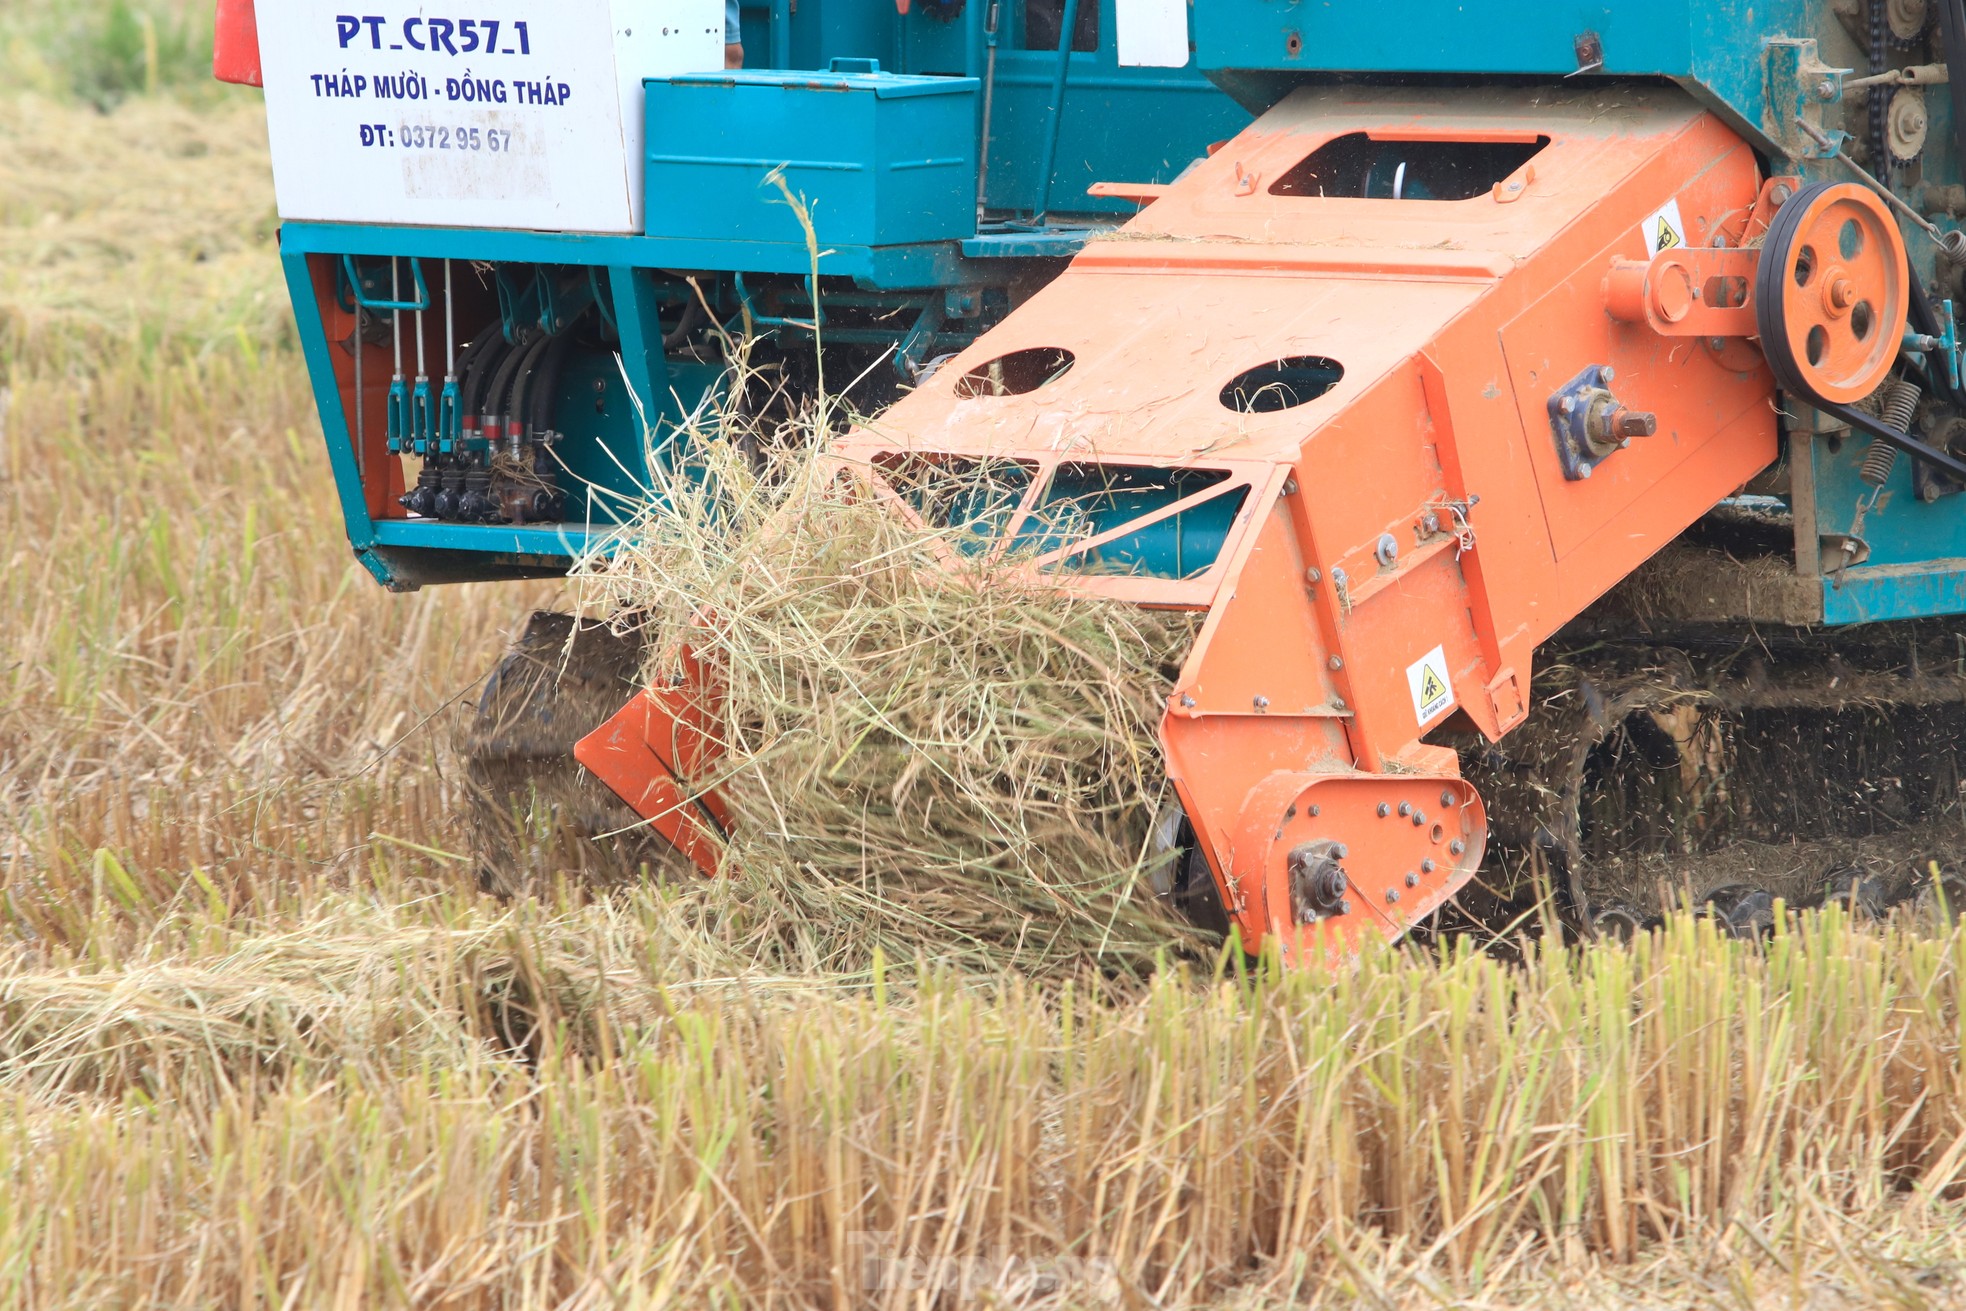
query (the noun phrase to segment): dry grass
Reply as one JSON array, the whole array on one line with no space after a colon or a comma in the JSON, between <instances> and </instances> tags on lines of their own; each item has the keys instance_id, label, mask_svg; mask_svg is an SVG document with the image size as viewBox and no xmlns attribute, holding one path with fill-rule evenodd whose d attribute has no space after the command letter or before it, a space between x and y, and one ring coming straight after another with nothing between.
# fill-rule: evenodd
<instances>
[{"instance_id":1,"label":"dry grass","mask_svg":"<svg viewBox=\"0 0 1966 1311\"><path fill-rule=\"evenodd\" d=\"M1825 917L1759 951L1685 919L1633 950L1539 957L1518 968L1467 951L1428 961L1382 950L1344 974L1204 983L1170 974L1127 999L933 975L912 986L681 977L674 906L658 895L498 907L413 879L303 880L241 913L230 881L158 889L103 862L71 881L72 918L20 953L1 985L0 1277L31 1303L560 1305L904 1305L911 1290L990 1287L1015 1304L1184 1306L1216 1297L1345 1305L1368 1289L1386 1305L1567 1291L1566 1302L1615 1306L1622 1287L1648 1284L1681 1305L1938 1303L1960 1291L1956 1205L1966 1134L1957 1046L1966 940L1868 931Z\"/></svg>"},{"instance_id":2,"label":"dry grass","mask_svg":"<svg viewBox=\"0 0 1966 1311\"><path fill-rule=\"evenodd\" d=\"M0 332L7 372L93 370L105 360L152 381L163 366L228 352L255 368L265 351L290 345L293 330L271 245L276 219L268 180L264 115L256 104L232 100L199 110L170 100L136 101L102 116L60 101L30 95L0 98Z\"/></svg>"},{"instance_id":3,"label":"dry grass","mask_svg":"<svg viewBox=\"0 0 1966 1311\"><path fill-rule=\"evenodd\" d=\"M729 803L737 833L718 916L742 915L754 926L756 962L808 971L862 970L877 949L903 960L930 942L941 961L978 969L1052 974L1088 970L1139 975L1198 941L1151 893L1154 879L1171 880L1177 814L1158 759L1157 730L1167 692L1194 633L1190 618L1121 606L1021 580L1010 564L960 553L967 527L910 527L819 465L790 456L759 477L743 457L709 444L708 462L675 481L666 504L630 530L632 544L583 578L596 609L642 615L657 686L683 677L682 652L694 663L717 752L697 783Z\"/></svg>"},{"instance_id":4,"label":"dry grass","mask_svg":"<svg viewBox=\"0 0 1966 1311\"><path fill-rule=\"evenodd\" d=\"M567 886L509 905L471 893L455 859L457 792L425 719L467 686L546 590L481 587L386 598L344 554L300 367L281 323L255 119L136 101L108 116L51 100L0 100L0 310L10 321L0 462L0 1256L0 1301L16 1306L902 1306L984 1304L1118 1305L1938 1306L1961 1301L1966 1258L1957 1199L1966 1180L1966 938L1814 919L1760 950L1683 919L1637 946L1499 961L1380 952L1340 976L1219 980L1169 973L1135 988L1037 987L910 964L906 983L871 955L846 976L736 971L752 939L685 889L644 888L598 900ZM117 198L145 178L184 188L183 209Z\"/></svg>"}]
</instances>

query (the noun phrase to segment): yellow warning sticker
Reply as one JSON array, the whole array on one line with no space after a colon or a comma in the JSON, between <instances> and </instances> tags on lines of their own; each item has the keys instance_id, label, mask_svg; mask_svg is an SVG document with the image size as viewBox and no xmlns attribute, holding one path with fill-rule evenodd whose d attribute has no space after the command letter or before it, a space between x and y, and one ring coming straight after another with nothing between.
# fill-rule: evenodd
<instances>
[{"instance_id":1,"label":"yellow warning sticker","mask_svg":"<svg viewBox=\"0 0 1966 1311\"><path fill-rule=\"evenodd\" d=\"M1443 648L1438 646L1408 667L1407 674L1417 722L1423 728L1449 708L1455 702Z\"/></svg>"},{"instance_id":2,"label":"yellow warning sticker","mask_svg":"<svg viewBox=\"0 0 1966 1311\"><path fill-rule=\"evenodd\" d=\"M1649 258L1665 250L1686 245L1686 230L1676 198L1645 218L1640 226Z\"/></svg>"}]
</instances>

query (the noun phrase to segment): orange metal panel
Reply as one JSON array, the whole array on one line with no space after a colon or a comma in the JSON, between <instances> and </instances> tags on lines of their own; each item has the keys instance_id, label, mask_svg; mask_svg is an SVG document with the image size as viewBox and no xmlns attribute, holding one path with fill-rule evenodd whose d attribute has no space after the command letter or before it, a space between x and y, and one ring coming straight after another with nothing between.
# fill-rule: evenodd
<instances>
[{"instance_id":1,"label":"orange metal panel","mask_svg":"<svg viewBox=\"0 0 1966 1311\"><path fill-rule=\"evenodd\" d=\"M1645 92L1608 114L1597 97L1489 89L1417 98L1379 89L1298 93L1166 189L1114 238L1092 243L1071 268L919 390L839 448L855 462L906 451L1055 462L1064 458L1178 465L1227 456L1274 466L1214 577L1211 611L1173 695L1162 735L1171 775L1247 942L1278 932L1296 950L1306 941L1288 890L1290 850L1332 840L1348 848L1349 910L1315 917L1320 941L1403 929L1471 875L1486 840L1480 805L1424 734L1457 713L1492 737L1522 720L1535 645L1775 456L1768 374L1730 368L1705 347L1607 314L1604 283L1614 260L1649 261L1645 224L1671 203L1687 246L1741 234L1761 190L1753 153L1721 124L1674 91ZM1274 181L1326 142L1361 131L1378 141L1549 142L1529 161L1466 200L1416 201L1273 194ZM1551 393L1592 365L1613 366L1619 402L1658 414L1659 432L1605 458L1589 480L1566 480L1547 409ZM1223 404L1224 387L1243 370L1295 355L1337 360L1344 377L1308 405L1252 415ZM1076 357L1066 373L1022 396L963 396L954 381L993 358L1024 348L1065 348ZM1175 599L1171 583L1085 576L1071 585L1130 600ZM1451 825L1386 826L1424 785Z\"/></svg>"},{"instance_id":2,"label":"orange metal panel","mask_svg":"<svg viewBox=\"0 0 1966 1311\"><path fill-rule=\"evenodd\" d=\"M719 803L697 796L685 785L674 754L665 754L660 747L674 751L679 722L693 715L686 696L674 690L649 690L637 695L613 717L575 745L574 756L707 875L717 872L724 846L719 825L729 823Z\"/></svg>"},{"instance_id":3,"label":"orange metal panel","mask_svg":"<svg viewBox=\"0 0 1966 1311\"><path fill-rule=\"evenodd\" d=\"M406 517L407 513L396 501L406 490L402 458L387 449L387 404L394 357L388 346L366 343L361 346L363 368L362 433L357 461L363 472L363 492L369 515L374 519ZM355 314L343 308L336 297L337 259L331 255L314 254L306 257L329 347L328 355L334 374L351 445L356 443L355 389L354 384Z\"/></svg>"}]
</instances>

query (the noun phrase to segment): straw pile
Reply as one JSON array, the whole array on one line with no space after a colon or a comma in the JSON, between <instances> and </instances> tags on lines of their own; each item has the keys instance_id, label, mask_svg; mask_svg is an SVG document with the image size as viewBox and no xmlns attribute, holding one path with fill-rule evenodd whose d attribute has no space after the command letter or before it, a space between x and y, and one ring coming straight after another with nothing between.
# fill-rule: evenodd
<instances>
[{"instance_id":1,"label":"straw pile","mask_svg":"<svg viewBox=\"0 0 1966 1311\"><path fill-rule=\"evenodd\" d=\"M698 785L721 793L738 821L724 885L705 893L711 930L735 935L776 968L865 969L876 946L892 959L927 953L993 968L1137 972L1193 938L1161 905L1148 885L1169 870L1176 810L1164 780L1155 734L1165 695L1192 635L1190 616L1157 614L1013 580L1010 566L970 560L947 566L950 531L912 527L819 476L803 456L762 478L740 459L714 457L715 465L673 491L669 508L634 527L632 548L588 573L600 604L646 616L653 683L673 679L685 645L716 670L724 691L712 714L724 756Z\"/></svg>"}]
</instances>

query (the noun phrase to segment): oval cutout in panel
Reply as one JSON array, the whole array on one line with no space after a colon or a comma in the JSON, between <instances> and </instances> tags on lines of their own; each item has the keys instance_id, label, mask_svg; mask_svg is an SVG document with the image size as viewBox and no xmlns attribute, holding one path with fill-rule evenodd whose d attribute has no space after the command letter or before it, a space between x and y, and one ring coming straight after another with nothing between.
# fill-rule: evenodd
<instances>
[{"instance_id":1,"label":"oval cutout in panel","mask_svg":"<svg viewBox=\"0 0 1966 1311\"><path fill-rule=\"evenodd\" d=\"M1243 413L1258 414L1279 412L1309 403L1330 391L1343 378L1343 366L1334 360L1320 356L1292 356L1248 369L1231 380L1220 392L1220 403L1226 408Z\"/></svg>"},{"instance_id":2,"label":"oval cutout in panel","mask_svg":"<svg viewBox=\"0 0 1966 1311\"><path fill-rule=\"evenodd\" d=\"M1363 132L1354 132L1328 141L1282 174L1268 190L1278 196L1379 199L1414 201L1462 201L1485 196L1551 143L1545 134L1526 141L1484 141L1441 139L1378 140Z\"/></svg>"},{"instance_id":3,"label":"oval cutout in panel","mask_svg":"<svg viewBox=\"0 0 1966 1311\"><path fill-rule=\"evenodd\" d=\"M1032 347L1009 353L970 370L957 381L956 394L963 397L995 397L1025 394L1034 391L1067 372L1075 362L1075 355L1062 347Z\"/></svg>"}]
</instances>

